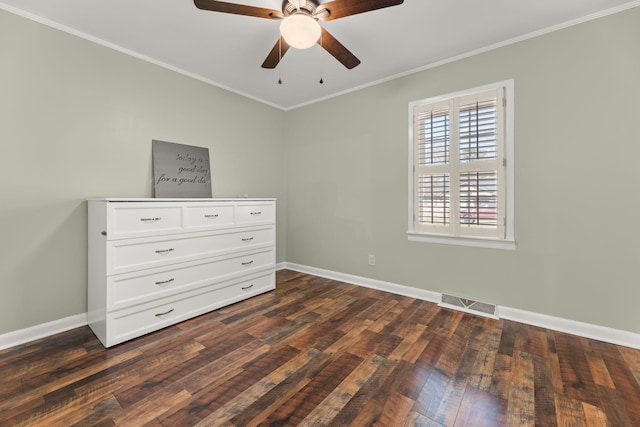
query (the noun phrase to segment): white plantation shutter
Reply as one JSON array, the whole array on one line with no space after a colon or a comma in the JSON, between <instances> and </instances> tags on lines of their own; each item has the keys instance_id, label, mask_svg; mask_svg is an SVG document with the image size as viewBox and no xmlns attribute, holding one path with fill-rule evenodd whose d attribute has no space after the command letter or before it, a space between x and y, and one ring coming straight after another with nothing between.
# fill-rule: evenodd
<instances>
[{"instance_id":1,"label":"white plantation shutter","mask_svg":"<svg viewBox=\"0 0 640 427\"><path fill-rule=\"evenodd\" d=\"M456 234L470 236L481 236L499 238L504 238L504 209L503 178L504 174L503 155L504 130L502 123L504 115L503 110L503 89L497 89L457 98L457 125L459 130L458 145L458 194L456 195L459 226Z\"/></svg>"},{"instance_id":2,"label":"white plantation shutter","mask_svg":"<svg viewBox=\"0 0 640 427\"><path fill-rule=\"evenodd\" d=\"M421 224L446 226L451 223L450 214L449 174L443 174L439 175L433 174L423 174L418 177L419 182L418 195L419 203L418 220Z\"/></svg>"},{"instance_id":3,"label":"white plantation shutter","mask_svg":"<svg viewBox=\"0 0 640 427\"><path fill-rule=\"evenodd\" d=\"M492 89L436 101L412 104L413 115L412 132L413 177L411 183L413 189L412 218L412 232L457 236L505 239L505 167L506 161L504 153L505 135L504 87L497 87Z\"/></svg>"},{"instance_id":4,"label":"white plantation shutter","mask_svg":"<svg viewBox=\"0 0 640 427\"><path fill-rule=\"evenodd\" d=\"M439 108L432 108L425 111L418 110L417 114L418 128L418 161L420 165L430 165L445 164L449 162L450 130L450 121L448 105L444 105Z\"/></svg>"},{"instance_id":5,"label":"white plantation shutter","mask_svg":"<svg viewBox=\"0 0 640 427\"><path fill-rule=\"evenodd\" d=\"M416 143L415 151L417 155L416 176L417 181L415 197L417 222L424 231L444 229L449 230L451 226L450 185L450 174L448 168L450 162L451 122L449 102L431 105L426 108L417 108L414 114L416 136L413 138Z\"/></svg>"},{"instance_id":6,"label":"white plantation shutter","mask_svg":"<svg viewBox=\"0 0 640 427\"><path fill-rule=\"evenodd\" d=\"M487 93L488 98L480 100L478 98L467 100L471 102L466 104L460 105L459 118L459 139L460 161L464 162L482 159L494 159L497 157L498 121L497 98L498 94Z\"/></svg>"},{"instance_id":7,"label":"white plantation shutter","mask_svg":"<svg viewBox=\"0 0 640 427\"><path fill-rule=\"evenodd\" d=\"M449 102L444 102L415 108L414 113L414 141L416 145L414 149L417 155L415 167L415 184L414 203L416 207L415 220L418 230L430 232L451 232L451 202L450 185L451 177L450 173L451 153L451 106Z\"/></svg>"}]
</instances>

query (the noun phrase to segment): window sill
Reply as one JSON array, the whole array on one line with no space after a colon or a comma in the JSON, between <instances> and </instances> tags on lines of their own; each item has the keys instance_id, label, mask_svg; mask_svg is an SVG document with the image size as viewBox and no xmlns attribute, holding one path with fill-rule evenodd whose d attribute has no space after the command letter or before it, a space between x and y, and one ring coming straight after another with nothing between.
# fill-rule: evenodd
<instances>
[{"instance_id":1,"label":"window sill","mask_svg":"<svg viewBox=\"0 0 640 427\"><path fill-rule=\"evenodd\" d=\"M408 240L417 242L430 243L475 247L496 249L509 250L516 250L516 245L515 240L501 240L489 238L471 237L463 237L443 235L434 234L420 233L410 231L407 232Z\"/></svg>"}]
</instances>

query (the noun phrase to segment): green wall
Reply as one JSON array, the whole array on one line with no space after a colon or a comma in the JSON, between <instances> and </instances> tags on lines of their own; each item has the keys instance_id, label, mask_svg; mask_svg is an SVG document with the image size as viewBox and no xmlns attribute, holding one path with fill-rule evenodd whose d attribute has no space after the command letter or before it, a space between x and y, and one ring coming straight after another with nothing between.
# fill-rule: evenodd
<instances>
[{"instance_id":1,"label":"green wall","mask_svg":"<svg viewBox=\"0 0 640 427\"><path fill-rule=\"evenodd\" d=\"M278 197L278 261L284 261L286 199L283 132L284 111L257 102L0 10L0 208L0 334L86 312L86 197L152 197L151 140L156 139L209 148L212 165L213 192L215 197ZM253 126L246 126L247 117L252 120Z\"/></svg>"},{"instance_id":2,"label":"green wall","mask_svg":"<svg viewBox=\"0 0 640 427\"><path fill-rule=\"evenodd\" d=\"M640 156L640 49L640 7L318 103L284 112L0 10L0 201L0 293L0 334L86 312L86 197L148 197L152 195L151 139L210 147L214 196L278 197L278 260L458 295L506 306L640 333L640 312L635 308L640 295L634 267L640 253L634 244L640 237L637 160ZM408 102L511 78L515 79L516 251L508 251L427 244L407 241L407 161ZM367 266L367 254L376 254L377 266ZM248 116L256 126L243 125Z\"/></svg>"},{"instance_id":3,"label":"green wall","mask_svg":"<svg viewBox=\"0 0 640 427\"><path fill-rule=\"evenodd\" d=\"M289 262L472 298L520 309L640 333L640 287L636 268L640 259L637 244L640 239L639 161L640 149L640 7L421 72L289 112L287 119L288 187L287 258ZM516 251L507 251L409 242L406 237L408 212L408 102L513 78L515 82L515 135ZM376 254L377 265L369 268L367 254Z\"/></svg>"}]
</instances>

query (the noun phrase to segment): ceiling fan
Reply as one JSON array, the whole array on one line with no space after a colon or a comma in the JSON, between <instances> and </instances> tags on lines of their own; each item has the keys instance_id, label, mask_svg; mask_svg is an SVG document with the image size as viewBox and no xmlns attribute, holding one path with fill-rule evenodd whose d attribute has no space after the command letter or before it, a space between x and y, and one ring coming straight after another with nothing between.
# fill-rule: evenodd
<instances>
[{"instance_id":1,"label":"ceiling fan","mask_svg":"<svg viewBox=\"0 0 640 427\"><path fill-rule=\"evenodd\" d=\"M360 60L354 55L324 28L319 25L318 21L328 21L353 15L402 4L404 0L334 0L320 4L317 0L284 0L281 11L277 10L213 0L194 0L196 7L205 10L277 20L282 20L280 27L280 36L262 64L263 68L275 68L290 47L305 49L317 43L334 57L349 70L360 64Z\"/></svg>"}]
</instances>

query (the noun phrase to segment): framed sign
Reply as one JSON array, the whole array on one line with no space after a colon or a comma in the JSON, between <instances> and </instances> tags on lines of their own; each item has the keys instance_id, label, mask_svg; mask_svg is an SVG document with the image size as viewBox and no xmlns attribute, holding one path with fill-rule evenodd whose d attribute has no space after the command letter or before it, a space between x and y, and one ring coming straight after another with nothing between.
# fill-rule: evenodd
<instances>
[{"instance_id":1,"label":"framed sign","mask_svg":"<svg viewBox=\"0 0 640 427\"><path fill-rule=\"evenodd\" d=\"M168 142L153 140L152 145L154 184L154 194L156 198L212 198L209 153L208 148L192 146Z\"/></svg>"}]
</instances>

